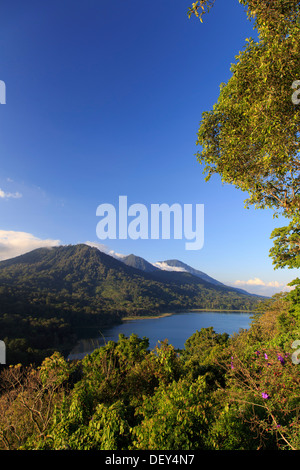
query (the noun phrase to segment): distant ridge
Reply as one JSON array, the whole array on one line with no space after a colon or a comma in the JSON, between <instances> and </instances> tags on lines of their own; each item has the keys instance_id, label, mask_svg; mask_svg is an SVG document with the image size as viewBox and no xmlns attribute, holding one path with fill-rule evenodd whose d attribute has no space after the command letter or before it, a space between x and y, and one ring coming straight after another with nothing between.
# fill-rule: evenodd
<instances>
[{"instance_id":1,"label":"distant ridge","mask_svg":"<svg viewBox=\"0 0 300 470\"><path fill-rule=\"evenodd\" d=\"M209 276L205 273L201 271L197 270L186 264L178 260L167 260L163 262L158 262L154 264L159 267L159 264L166 265L173 267L181 268L185 271L204 280L213 284L225 287L229 287L228 286ZM245 294L256 296L256 294L252 294L242 289L234 287L231 288L234 289L238 292Z\"/></svg>"},{"instance_id":2,"label":"distant ridge","mask_svg":"<svg viewBox=\"0 0 300 470\"><path fill-rule=\"evenodd\" d=\"M228 286L215 279L203 272L194 268L179 260L174 259L172 260L159 261L152 264L147 261L143 258L135 255L131 253L130 255L118 258L127 265L139 270L150 273L155 272L158 274L159 271L188 273L204 281L220 287L229 288ZM234 287L230 287L231 289L243 294L250 295L255 297L257 294L252 294L242 289Z\"/></svg>"},{"instance_id":3,"label":"distant ridge","mask_svg":"<svg viewBox=\"0 0 300 470\"><path fill-rule=\"evenodd\" d=\"M224 286L222 287L226 286L224 284L209 276L205 273L196 269L195 269L188 265L178 260L175 259L171 260L162 261L155 263L155 265L156 266L160 267L160 269L164 269L165 264L166 265L172 268L180 268L184 271L189 273L215 285Z\"/></svg>"},{"instance_id":4,"label":"distant ridge","mask_svg":"<svg viewBox=\"0 0 300 470\"><path fill-rule=\"evenodd\" d=\"M155 267L155 266L144 259L133 254L128 255L119 259L128 266L141 270L145 272L155 272L159 270L159 268Z\"/></svg>"}]
</instances>

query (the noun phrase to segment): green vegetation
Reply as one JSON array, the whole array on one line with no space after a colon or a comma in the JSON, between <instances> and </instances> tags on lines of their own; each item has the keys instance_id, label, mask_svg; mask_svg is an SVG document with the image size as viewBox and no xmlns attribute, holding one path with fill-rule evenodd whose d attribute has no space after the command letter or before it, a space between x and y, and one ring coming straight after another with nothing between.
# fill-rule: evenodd
<instances>
[{"instance_id":1,"label":"green vegetation","mask_svg":"<svg viewBox=\"0 0 300 470\"><path fill-rule=\"evenodd\" d=\"M145 273L121 264L94 249L80 245L37 251L0 264L1 329L9 335L13 332L11 352L18 353L23 347L26 360L46 354L48 345L57 350L36 365L15 364L2 370L0 385L0 449L85 450L300 450L300 348L295 350L295 342L300 342L300 279L293 281L294 290L259 303L250 328L230 337L218 334L211 327L197 331L187 340L183 350L176 350L166 341L150 352L147 338L120 336L118 342L111 342L79 361L66 361L54 344L61 345L62 337L71 342L76 328L116 321L124 315L152 314L178 308L211 308L250 309L257 300L236 290L210 284L187 273ZM204 114L198 138L203 147L198 159L205 162L207 174L220 173L222 179L249 193L249 203L281 211L290 221L290 225L276 231L272 254L276 267L299 267L299 111L292 109L286 94L299 69L299 1L240 0L254 19L260 35L258 44L251 40L233 68L233 78L221 90L220 99L212 112ZM194 3L189 11L201 18L211 8L215 0L201 0Z\"/></svg>"},{"instance_id":2,"label":"green vegetation","mask_svg":"<svg viewBox=\"0 0 300 470\"><path fill-rule=\"evenodd\" d=\"M144 316L193 308L211 308L237 310L241 309L250 310L257 304L258 297L244 294L235 289L223 286L216 286L188 273L164 272L158 269L151 273L132 268L94 248L84 245L54 247L53 249L39 249L13 259L0 262L0 324L1 338L5 341L7 348L7 362L11 364L22 363L22 364L39 363L54 352L58 351L65 355L73 348L79 337L90 336L128 316Z\"/></svg>"},{"instance_id":3,"label":"green vegetation","mask_svg":"<svg viewBox=\"0 0 300 470\"><path fill-rule=\"evenodd\" d=\"M282 215L290 221L287 226L275 229L271 235L274 240L274 245L270 251L275 268L300 268L300 196L299 189L300 171L299 154L300 136L299 132L300 116L300 107L292 103L292 84L299 79L300 61L300 5L298 0L238 0L247 10L247 14L258 34L258 41L248 37L245 47L236 57L236 61L231 67L232 75L228 82L221 84L219 98L212 110L203 113L198 133L197 144L202 148L197 154L198 161L204 164L204 172L208 181L214 173L220 175L222 182L231 184L248 194L246 206L253 205L257 208L269 208L274 210L276 215ZM214 6L215 0L201 0L195 2L189 10L189 16L194 15L203 21L203 16Z\"/></svg>"},{"instance_id":4,"label":"green vegetation","mask_svg":"<svg viewBox=\"0 0 300 470\"><path fill-rule=\"evenodd\" d=\"M250 328L232 337L214 332L213 328L201 329L188 339L183 350L176 350L166 341L150 352L147 338L120 335L118 342L110 342L79 361L66 361L58 351L46 358L39 367L15 365L4 369L1 374L0 407L0 449L86 450L213 450L300 449L300 373L299 364L292 360L292 354L296 352L290 345L300 336L300 311L299 306L300 286L291 293L277 296L259 306L262 312L254 315Z\"/></svg>"}]
</instances>

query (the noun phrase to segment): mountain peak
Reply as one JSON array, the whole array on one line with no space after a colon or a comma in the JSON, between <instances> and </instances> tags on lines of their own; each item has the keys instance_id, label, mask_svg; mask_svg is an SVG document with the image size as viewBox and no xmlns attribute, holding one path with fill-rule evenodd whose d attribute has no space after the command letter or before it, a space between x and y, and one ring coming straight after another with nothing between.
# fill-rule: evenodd
<instances>
[{"instance_id":1,"label":"mountain peak","mask_svg":"<svg viewBox=\"0 0 300 470\"><path fill-rule=\"evenodd\" d=\"M155 265L156 266L163 270L174 271L187 272L207 282L209 282L215 285L222 286L224 286L224 284L209 276L205 273L196 269L195 269L188 265L176 259L171 259L173 260L168 260L156 262Z\"/></svg>"},{"instance_id":2,"label":"mountain peak","mask_svg":"<svg viewBox=\"0 0 300 470\"><path fill-rule=\"evenodd\" d=\"M144 259L133 254L129 254L131 255L126 256L121 259L122 262L131 267L141 270L145 272L154 272L158 270L159 269Z\"/></svg>"}]
</instances>

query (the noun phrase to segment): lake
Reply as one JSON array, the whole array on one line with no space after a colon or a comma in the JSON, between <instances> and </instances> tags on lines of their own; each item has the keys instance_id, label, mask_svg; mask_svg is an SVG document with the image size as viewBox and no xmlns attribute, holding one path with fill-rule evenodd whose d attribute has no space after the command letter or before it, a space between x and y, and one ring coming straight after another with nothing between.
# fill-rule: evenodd
<instances>
[{"instance_id":1,"label":"lake","mask_svg":"<svg viewBox=\"0 0 300 470\"><path fill-rule=\"evenodd\" d=\"M122 324L115 326L102 332L103 336L99 335L98 338L80 340L76 346L71 352L67 359L81 359L94 350L102 346L109 341L118 341L118 336L122 333L128 338L133 332L141 338L145 336L149 339L149 349L153 349L157 345L158 341L162 341L167 338L170 343L176 348L183 349L187 339L202 328L213 327L216 333L227 333L231 335L234 333L238 333L240 329L248 329L250 325L252 313L242 313L230 311L219 312L191 312L189 311L161 317L144 319L130 320L123 321Z\"/></svg>"}]
</instances>

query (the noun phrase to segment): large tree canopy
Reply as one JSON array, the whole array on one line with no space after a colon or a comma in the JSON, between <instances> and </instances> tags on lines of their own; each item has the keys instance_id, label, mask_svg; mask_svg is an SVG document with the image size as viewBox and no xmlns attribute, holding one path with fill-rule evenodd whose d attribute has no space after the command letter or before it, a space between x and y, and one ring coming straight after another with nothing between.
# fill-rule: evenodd
<instances>
[{"instance_id":1,"label":"large tree canopy","mask_svg":"<svg viewBox=\"0 0 300 470\"><path fill-rule=\"evenodd\" d=\"M197 144L202 148L197 154L198 162L203 163L207 181L214 174L219 174L224 183L229 183L248 193L246 204L254 205L258 208L273 208L276 214L282 214L291 220L289 226L274 231L271 237L275 239L274 248L270 251L276 267L300 267L300 162L299 157L300 135L299 129L300 115L297 92L300 69L300 2L293 0L239 0L247 9L248 18L253 20L258 33L258 40L247 39L245 47L236 57L236 61L231 67L232 75L227 84L221 84L219 98L212 110L203 113L198 134ZM194 3L188 13L190 17L193 13L202 21L203 15L209 11L216 0L203 0Z\"/></svg>"}]
</instances>

